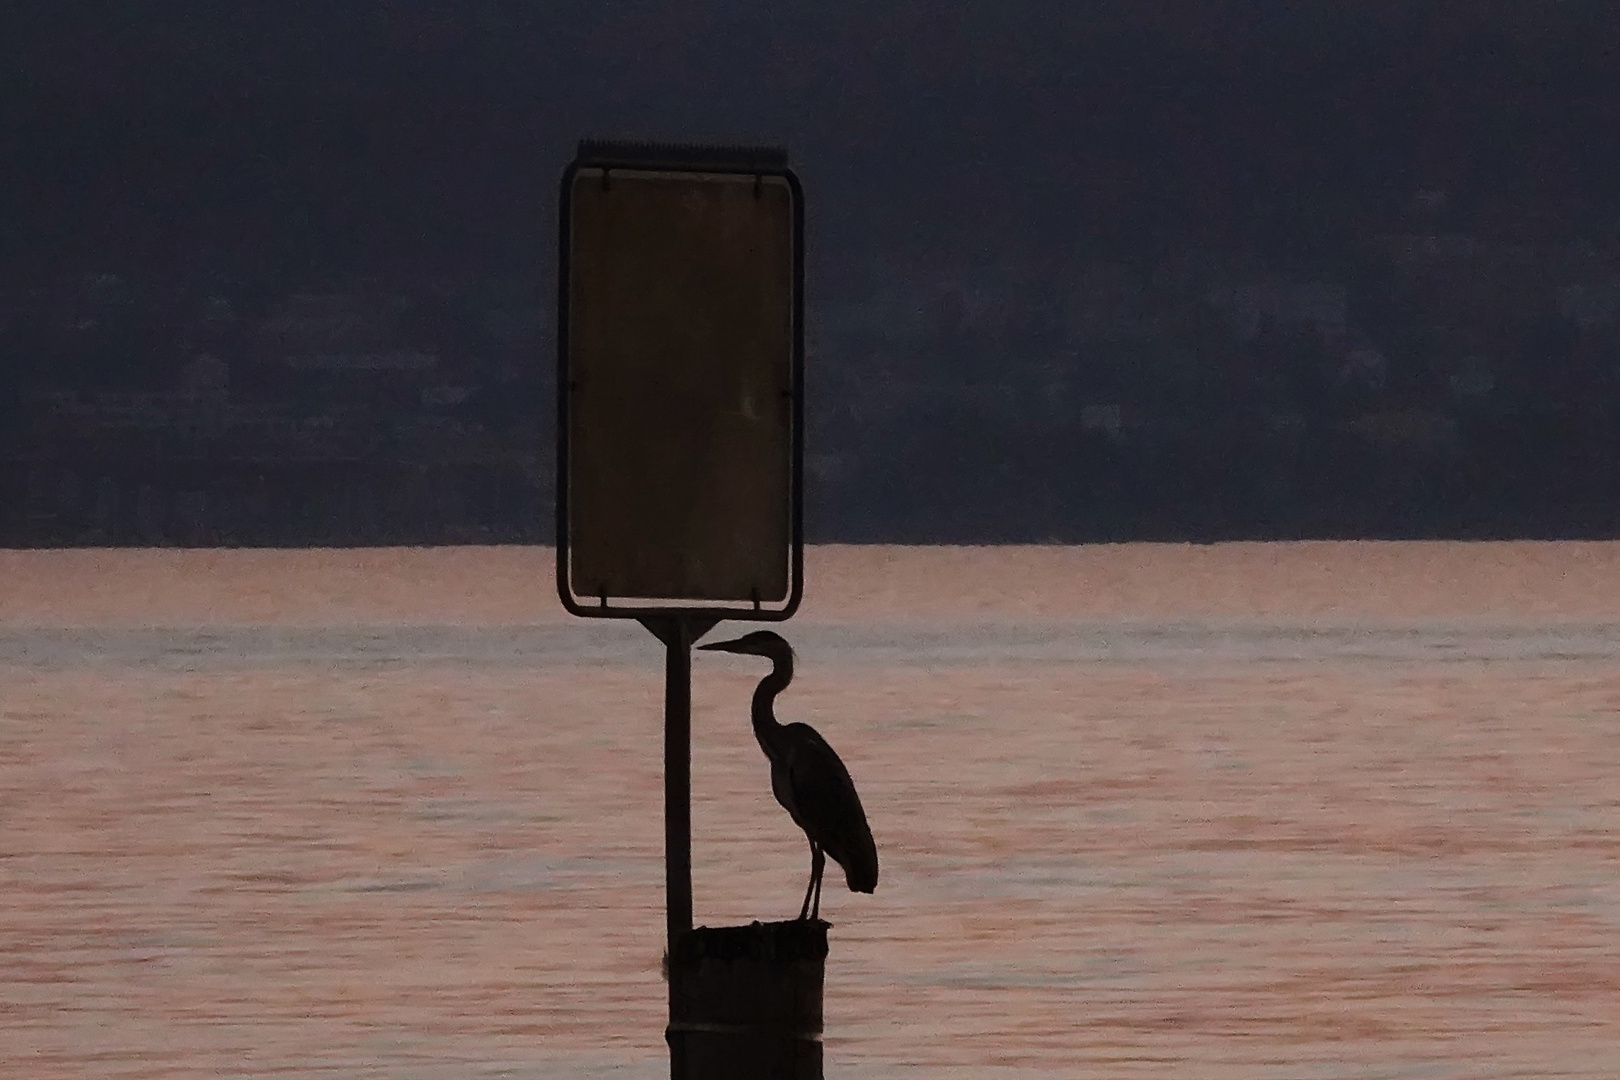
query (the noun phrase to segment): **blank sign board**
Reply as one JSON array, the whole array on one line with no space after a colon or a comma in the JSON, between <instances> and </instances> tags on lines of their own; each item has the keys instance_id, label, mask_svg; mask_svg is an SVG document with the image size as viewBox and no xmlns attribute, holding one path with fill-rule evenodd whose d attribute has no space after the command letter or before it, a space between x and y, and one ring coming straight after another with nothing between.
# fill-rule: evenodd
<instances>
[{"instance_id":1,"label":"blank sign board","mask_svg":"<svg viewBox=\"0 0 1620 1080\"><path fill-rule=\"evenodd\" d=\"M565 603L581 614L630 614L639 605L712 610L730 605L777 616L797 598L800 326L798 185L779 160L688 152L686 156L649 150L637 154L582 155L565 176L561 298L560 585Z\"/></svg>"}]
</instances>

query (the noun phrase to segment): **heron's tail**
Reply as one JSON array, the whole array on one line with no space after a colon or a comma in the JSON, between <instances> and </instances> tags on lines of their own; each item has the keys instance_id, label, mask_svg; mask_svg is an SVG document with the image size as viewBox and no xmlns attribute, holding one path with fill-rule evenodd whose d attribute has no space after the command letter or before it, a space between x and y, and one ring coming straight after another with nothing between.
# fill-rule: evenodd
<instances>
[{"instance_id":1,"label":"heron's tail","mask_svg":"<svg viewBox=\"0 0 1620 1080\"><path fill-rule=\"evenodd\" d=\"M863 829L862 843L854 843L841 862L849 889L855 893L874 893L879 877L879 866L876 848L869 831Z\"/></svg>"}]
</instances>

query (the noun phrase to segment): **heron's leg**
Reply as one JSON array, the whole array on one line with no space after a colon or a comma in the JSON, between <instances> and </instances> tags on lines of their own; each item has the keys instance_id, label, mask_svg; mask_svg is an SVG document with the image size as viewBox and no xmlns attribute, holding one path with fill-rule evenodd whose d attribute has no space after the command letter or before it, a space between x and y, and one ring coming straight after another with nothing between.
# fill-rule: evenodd
<instances>
[{"instance_id":1,"label":"heron's leg","mask_svg":"<svg viewBox=\"0 0 1620 1080\"><path fill-rule=\"evenodd\" d=\"M819 904L822 881L825 865L825 856L819 845L813 845L812 885L814 893L814 899L810 916L813 920L819 918Z\"/></svg>"},{"instance_id":2,"label":"heron's leg","mask_svg":"<svg viewBox=\"0 0 1620 1080\"><path fill-rule=\"evenodd\" d=\"M819 856L819 849L812 840L811 844L812 858L812 870L804 901L797 919L803 922L809 915L811 904L812 895L816 882L816 862Z\"/></svg>"}]
</instances>

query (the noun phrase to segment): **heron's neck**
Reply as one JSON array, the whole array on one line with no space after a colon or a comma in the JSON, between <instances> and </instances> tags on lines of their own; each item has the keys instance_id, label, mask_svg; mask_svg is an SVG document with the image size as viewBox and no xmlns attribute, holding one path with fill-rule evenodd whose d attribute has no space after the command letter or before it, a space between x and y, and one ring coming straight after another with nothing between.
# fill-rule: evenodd
<instances>
[{"instance_id":1,"label":"heron's neck","mask_svg":"<svg viewBox=\"0 0 1620 1080\"><path fill-rule=\"evenodd\" d=\"M775 697L790 684L793 674L792 657L773 657L773 671L758 684L752 700L751 715L754 732L763 749L769 751L777 736L782 730L782 725L775 719L773 705Z\"/></svg>"}]
</instances>

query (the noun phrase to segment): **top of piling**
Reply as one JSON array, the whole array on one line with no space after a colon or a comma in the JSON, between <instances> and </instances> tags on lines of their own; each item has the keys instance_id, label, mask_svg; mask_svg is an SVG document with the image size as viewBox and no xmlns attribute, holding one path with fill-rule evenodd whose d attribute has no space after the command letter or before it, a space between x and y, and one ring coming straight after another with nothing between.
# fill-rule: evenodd
<instances>
[{"instance_id":1,"label":"top of piling","mask_svg":"<svg viewBox=\"0 0 1620 1080\"><path fill-rule=\"evenodd\" d=\"M831 924L820 920L792 920L772 923L755 922L745 926L723 927L699 927L681 936L676 945L673 959L677 965L690 965L705 960L773 962L824 961L828 954L827 932Z\"/></svg>"}]
</instances>

